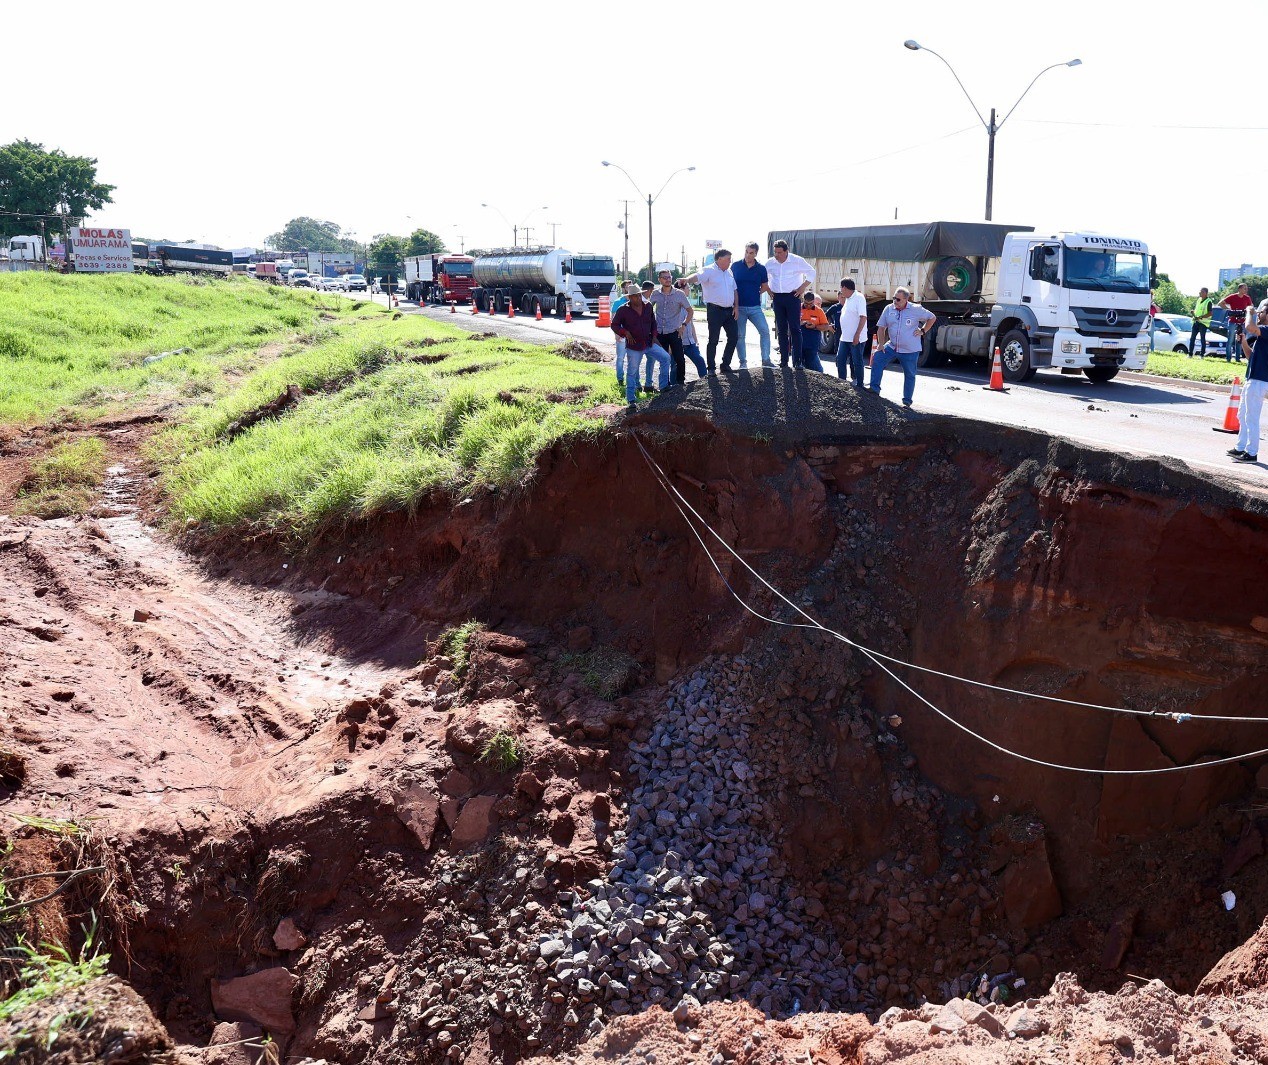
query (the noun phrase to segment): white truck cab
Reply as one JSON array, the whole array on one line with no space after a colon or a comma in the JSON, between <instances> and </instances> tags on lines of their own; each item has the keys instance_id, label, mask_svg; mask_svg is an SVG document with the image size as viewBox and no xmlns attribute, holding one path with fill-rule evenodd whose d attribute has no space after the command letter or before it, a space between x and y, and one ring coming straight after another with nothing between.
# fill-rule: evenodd
<instances>
[{"instance_id":1,"label":"white truck cab","mask_svg":"<svg viewBox=\"0 0 1268 1065\"><path fill-rule=\"evenodd\" d=\"M1149 355L1149 341L1143 332L1148 321L1154 266L1147 247L1143 241L1091 233L1063 233L1047 236L1026 232L1007 234L1002 251L996 300L991 310L991 326L1000 354L1005 378L1017 382L1029 380L1040 368L1051 367L1067 373L1083 373L1094 381L1109 381L1122 369L1143 369Z\"/></svg>"}]
</instances>

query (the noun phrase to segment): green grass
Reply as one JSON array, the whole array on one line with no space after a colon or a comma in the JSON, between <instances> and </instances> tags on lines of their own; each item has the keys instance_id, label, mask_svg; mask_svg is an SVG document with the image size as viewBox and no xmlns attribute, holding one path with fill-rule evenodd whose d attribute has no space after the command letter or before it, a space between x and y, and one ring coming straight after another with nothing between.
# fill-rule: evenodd
<instances>
[{"instance_id":1,"label":"green grass","mask_svg":"<svg viewBox=\"0 0 1268 1065\"><path fill-rule=\"evenodd\" d=\"M483 745L479 759L483 763L490 765L497 772L507 772L519 764L522 759L522 745L516 736L506 730L497 730Z\"/></svg>"},{"instance_id":2,"label":"green grass","mask_svg":"<svg viewBox=\"0 0 1268 1065\"><path fill-rule=\"evenodd\" d=\"M44 458L34 461L14 505L14 514L32 514L44 518L53 518L84 513L91 504L104 480L107 463L106 450L101 440L94 436L59 444Z\"/></svg>"},{"instance_id":3,"label":"green grass","mask_svg":"<svg viewBox=\"0 0 1268 1065\"><path fill-rule=\"evenodd\" d=\"M638 661L628 655L611 647L600 645L585 652L564 654L559 660L560 667L566 672L576 672L589 689L601 698L611 700L629 689L632 685Z\"/></svg>"},{"instance_id":4,"label":"green grass","mask_svg":"<svg viewBox=\"0 0 1268 1065\"><path fill-rule=\"evenodd\" d=\"M381 317L326 331L312 344L293 348L251 374L162 440L157 453L165 466L173 518L198 523L205 532L252 529L305 535L320 527L384 511L411 508L433 491L516 485L529 473L539 452L559 439L599 434L605 423L581 415L588 406L621 400L611 369L561 358L544 349L499 338L480 340L458 328L419 317ZM227 440L229 425L280 395L288 384L299 384L306 397L283 416L262 421Z\"/></svg>"},{"instance_id":5,"label":"green grass","mask_svg":"<svg viewBox=\"0 0 1268 1065\"><path fill-rule=\"evenodd\" d=\"M208 280L127 275L67 275L26 272L0 275L0 424L28 425L56 420L82 421L147 400L159 403L193 398L215 387L225 372L249 369L261 344L313 328L327 317L342 321L386 312L330 294L287 289L244 278ZM144 364L146 358L182 348L191 350Z\"/></svg>"},{"instance_id":6,"label":"green grass","mask_svg":"<svg viewBox=\"0 0 1268 1065\"><path fill-rule=\"evenodd\" d=\"M472 619L460 625L449 628L442 633L437 642L437 649L454 663L454 674L460 678L464 676L469 665L470 641L476 633L484 630L485 626L482 622Z\"/></svg>"},{"instance_id":7,"label":"green grass","mask_svg":"<svg viewBox=\"0 0 1268 1065\"><path fill-rule=\"evenodd\" d=\"M1224 384L1231 384L1235 375L1245 380L1246 363L1225 362L1222 357L1211 357L1201 358L1153 351L1143 372L1169 377Z\"/></svg>"}]
</instances>

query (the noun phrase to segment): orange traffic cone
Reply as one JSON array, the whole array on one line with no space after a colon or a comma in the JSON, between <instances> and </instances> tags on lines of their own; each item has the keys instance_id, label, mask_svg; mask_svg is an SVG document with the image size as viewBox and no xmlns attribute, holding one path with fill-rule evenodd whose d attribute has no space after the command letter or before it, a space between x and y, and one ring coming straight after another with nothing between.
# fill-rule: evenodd
<instances>
[{"instance_id":1,"label":"orange traffic cone","mask_svg":"<svg viewBox=\"0 0 1268 1065\"><path fill-rule=\"evenodd\" d=\"M565 320L565 324L571 324L573 320L571 314L570 307L566 309Z\"/></svg>"},{"instance_id":2,"label":"orange traffic cone","mask_svg":"<svg viewBox=\"0 0 1268 1065\"><path fill-rule=\"evenodd\" d=\"M994 350L994 354L990 379L990 383L985 390L1001 392L1007 392L1010 390L1005 387L1002 369L1002 361L999 347L997 345Z\"/></svg>"},{"instance_id":3,"label":"orange traffic cone","mask_svg":"<svg viewBox=\"0 0 1268 1065\"><path fill-rule=\"evenodd\" d=\"M508 301L508 318L515 318L515 309L513 300Z\"/></svg>"},{"instance_id":4,"label":"orange traffic cone","mask_svg":"<svg viewBox=\"0 0 1268 1065\"><path fill-rule=\"evenodd\" d=\"M488 304L488 313L491 317L495 315L495 302L491 297Z\"/></svg>"},{"instance_id":5,"label":"orange traffic cone","mask_svg":"<svg viewBox=\"0 0 1268 1065\"><path fill-rule=\"evenodd\" d=\"M611 311L610 313L611 301L609 296L601 296L598 302L598 317L596 321L596 327L601 328L610 327L611 323Z\"/></svg>"},{"instance_id":6,"label":"orange traffic cone","mask_svg":"<svg viewBox=\"0 0 1268 1065\"><path fill-rule=\"evenodd\" d=\"M1230 393L1229 400L1222 427L1212 427L1213 431L1235 434L1240 433L1240 425L1238 412L1241 396L1241 384L1240 377L1235 377Z\"/></svg>"},{"instance_id":7,"label":"orange traffic cone","mask_svg":"<svg viewBox=\"0 0 1268 1065\"><path fill-rule=\"evenodd\" d=\"M540 302L535 305L535 321L541 321L543 317L542 314Z\"/></svg>"}]
</instances>

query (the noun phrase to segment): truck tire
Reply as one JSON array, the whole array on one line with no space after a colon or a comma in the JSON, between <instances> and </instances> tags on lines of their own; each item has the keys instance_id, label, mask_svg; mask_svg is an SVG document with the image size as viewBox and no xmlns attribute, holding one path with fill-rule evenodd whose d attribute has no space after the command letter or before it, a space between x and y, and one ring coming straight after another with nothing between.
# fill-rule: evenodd
<instances>
[{"instance_id":1,"label":"truck tire","mask_svg":"<svg viewBox=\"0 0 1268 1065\"><path fill-rule=\"evenodd\" d=\"M922 350L918 359L918 366L922 368L938 368L946 365L948 357L945 353L937 350L937 336L939 327L936 323L934 328L922 338Z\"/></svg>"},{"instance_id":2,"label":"truck tire","mask_svg":"<svg viewBox=\"0 0 1268 1065\"><path fill-rule=\"evenodd\" d=\"M1015 383L1023 383L1032 379L1038 371L1032 363L1030 342L1026 333L1018 328L1005 333L1000 349L1003 375L1006 380Z\"/></svg>"},{"instance_id":3,"label":"truck tire","mask_svg":"<svg viewBox=\"0 0 1268 1065\"><path fill-rule=\"evenodd\" d=\"M567 297L562 294L558 294L555 300L555 314L561 319L565 318L569 309Z\"/></svg>"},{"instance_id":4,"label":"truck tire","mask_svg":"<svg viewBox=\"0 0 1268 1065\"><path fill-rule=\"evenodd\" d=\"M494 313L500 315L505 314L506 310L506 295L500 290L496 290L493 295Z\"/></svg>"},{"instance_id":5,"label":"truck tire","mask_svg":"<svg viewBox=\"0 0 1268 1065\"><path fill-rule=\"evenodd\" d=\"M1093 382L1098 383L1106 383L1114 379L1119 374L1119 367L1088 367L1083 370L1084 374Z\"/></svg>"},{"instance_id":6,"label":"truck tire","mask_svg":"<svg viewBox=\"0 0 1268 1065\"><path fill-rule=\"evenodd\" d=\"M946 300L967 300L980 289L980 280L976 266L968 259L962 256L949 256L940 260L935 266L931 276L933 287L939 298Z\"/></svg>"}]
</instances>

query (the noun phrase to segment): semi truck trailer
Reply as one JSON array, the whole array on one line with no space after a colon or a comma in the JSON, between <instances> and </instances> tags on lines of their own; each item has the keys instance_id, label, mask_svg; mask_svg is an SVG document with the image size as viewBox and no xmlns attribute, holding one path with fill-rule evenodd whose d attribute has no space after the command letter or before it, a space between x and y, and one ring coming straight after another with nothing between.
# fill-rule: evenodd
<instances>
[{"instance_id":1,"label":"semi truck trailer","mask_svg":"<svg viewBox=\"0 0 1268 1065\"><path fill-rule=\"evenodd\" d=\"M476 308L485 312L491 307L498 313L504 313L508 305L513 304L519 313L565 316L569 311L576 315L597 311L600 297L613 295L616 279L615 261L609 256L570 252L564 249L549 248L529 250L515 249L476 258L473 267L476 286L472 293Z\"/></svg>"},{"instance_id":2,"label":"semi truck trailer","mask_svg":"<svg viewBox=\"0 0 1268 1065\"><path fill-rule=\"evenodd\" d=\"M913 300L938 315L936 327L925 337L920 365L935 367L960 358L989 358L998 346L1005 378L1015 383L1031 380L1039 369L1051 368L1105 383L1123 370L1143 369L1149 353L1147 325L1156 265L1143 240L1088 232L1036 233L1030 228L978 223L935 223L770 232L769 243L782 238L817 269L815 288L825 299L836 300L841 280L851 277L868 302L870 331L897 287L907 287Z\"/></svg>"},{"instance_id":3,"label":"semi truck trailer","mask_svg":"<svg viewBox=\"0 0 1268 1065\"><path fill-rule=\"evenodd\" d=\"M233 274L233 252L171 245L159 244L154 247L153 254L161 265L161 270L165 273L184 272L207 273L223 275Z\"/></svg>"},{"instance_id":4,"label":"semi truck trailer","mask_svg":"<svg viewBox=\"0 0 1268 1065\"><path fill-rule=\"evenodd\" d=\"M472 271L475 260L472 256L438 253L428 255L405 257L404 262L404 272L407 298L416 302L449 303L469 303L475 283Z\"/></svg>"}]
</instances>

